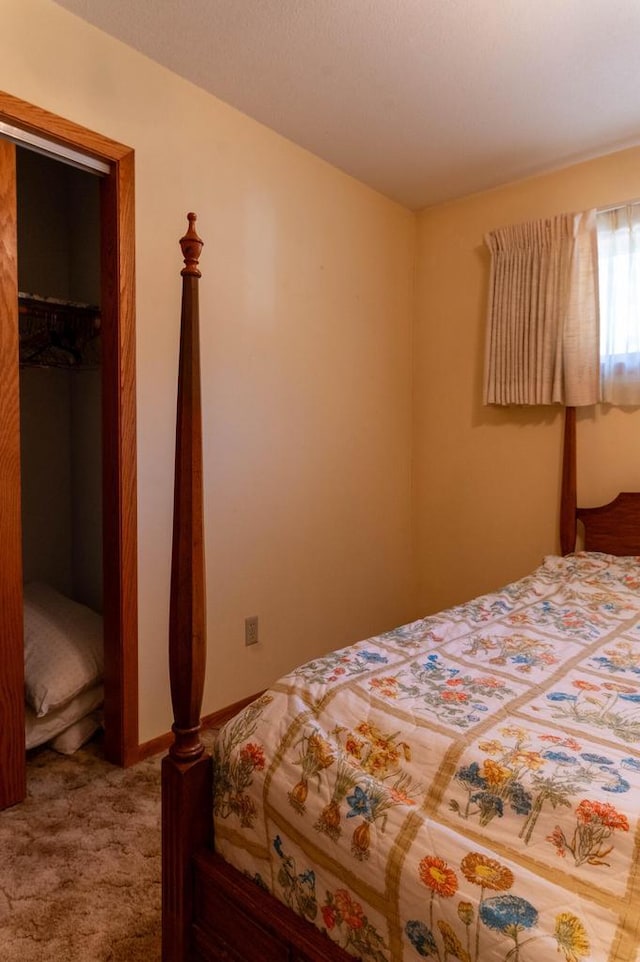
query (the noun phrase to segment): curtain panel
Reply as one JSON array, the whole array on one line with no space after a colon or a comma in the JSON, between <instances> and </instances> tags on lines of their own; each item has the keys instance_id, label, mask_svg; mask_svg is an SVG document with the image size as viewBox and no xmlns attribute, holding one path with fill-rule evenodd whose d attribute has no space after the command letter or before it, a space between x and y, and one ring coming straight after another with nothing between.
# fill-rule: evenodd
<instances>
[{"instance_id":1,"label":"curtain panel","mask_svg":"<svg viewBox=\"0 0 640 962\"><path fill-rule=\"evenodd\" d=\"M603 401L621 406L640 404L640 204L632 204L597 213L601 326L601 393Z\"/></svg>"},{"instance_id":2,"label":"curtain panel","mask_svg":"<svg viewBox=\"0 0 640 962\"><path fill-rule=\"evenodd\" d=\"M547 219L501 228L490 233L484 238L491 255L491 263L485 361L484 404L533 405L558 403L573 406L589 405L597 402L599 393L599 329L597 241L595 211L576 214L563 214Z\"/></svg>"}]
</instances>

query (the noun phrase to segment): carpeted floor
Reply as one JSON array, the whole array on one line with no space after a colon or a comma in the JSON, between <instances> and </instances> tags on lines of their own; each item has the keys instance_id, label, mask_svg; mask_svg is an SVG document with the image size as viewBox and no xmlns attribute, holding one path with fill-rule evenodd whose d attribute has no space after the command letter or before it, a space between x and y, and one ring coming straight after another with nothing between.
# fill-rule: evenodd
<instances>
[{"instance_id":1,"label":"carpeted floor","mask_svg":"<svg viewBox=\"0 0 640 962\"><path fill-rule=\"evenodd\" d=\"M125 770L109 765L101 756L99 743L95 741L68 758L46 749L32 753L28 761L28 796L25 802L0 814L0 962L157 962L160 958L160 895L161 873L160 832L160 755Z\"/></svg>"}]
</instances>

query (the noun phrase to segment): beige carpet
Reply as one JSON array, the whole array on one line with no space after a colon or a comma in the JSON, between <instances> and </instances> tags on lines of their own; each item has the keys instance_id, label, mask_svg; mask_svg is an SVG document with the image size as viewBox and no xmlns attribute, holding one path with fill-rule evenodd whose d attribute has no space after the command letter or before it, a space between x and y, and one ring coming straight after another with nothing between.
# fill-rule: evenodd
<instances>
[{"instance_id":1,"label":"beige carpet","mask_svg":"<svg viewBox=\"0 0 640 962\"><path fill-rule=\"evenodd\" d=\"M66 758L46 749L33 753L28 762L28 798L24 803L0 814L0 962L157 962L160 958L160 756L123 771L103 761L97 742Z\"/></svg>"}]
</instances>

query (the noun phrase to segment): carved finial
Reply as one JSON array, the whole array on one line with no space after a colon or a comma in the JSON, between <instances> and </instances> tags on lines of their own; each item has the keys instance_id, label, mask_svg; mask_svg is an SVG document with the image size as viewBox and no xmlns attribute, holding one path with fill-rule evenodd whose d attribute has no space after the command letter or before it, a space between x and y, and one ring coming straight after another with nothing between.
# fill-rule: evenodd
<instances>
[{"instance_id":1,"label":"carved finial","mask_svg":"<svg viewBox=\"0 0 640 962\"><path fill-rule=\"evenodd\" d=\"M187 214L189 225L187 232L184 237L181 238L180 243L185 263L185 267L181 270L181 275L191 275L200 277L201 273L198 267L200 253L204 243L198 235L194 226L197 216L195 213L191 212Z\"/></svg>"}]
</instances>

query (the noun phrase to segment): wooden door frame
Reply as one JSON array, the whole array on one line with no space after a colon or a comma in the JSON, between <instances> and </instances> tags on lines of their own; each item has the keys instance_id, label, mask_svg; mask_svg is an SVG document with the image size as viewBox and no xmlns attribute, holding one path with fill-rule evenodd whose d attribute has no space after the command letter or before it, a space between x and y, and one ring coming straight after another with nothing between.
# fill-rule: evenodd
<instances>
[{"instance_id":1,"label":"wooden door frame","mask_svg":"<svg viewBox=\"0 0 640 962\"><path fill-rule=\"evenodd\" d=\"M0 779L0 810L22 800L26 793L26 778L24 752L24 683L20 461L20 437L14 426L19 424L17 245L16 187L15 178L15 147L7 141L0 141L0 546L0 609L2 616L0 627L0 755L2 761L2 773Z\"/></svg>"},{"instance_id":2,"label":"wooden door frame","mask_svg":"<svg viewBox=\"0 0 640 962\"><path fill-rule=\"evenodd\" d=\"M134 153L132 149L6 93L0 91L0 120L108 162L111 171L100 180L101 236L101 299L103 351L102 384L102 448L105 674L105 751L109 761L126 766L138 759L137 546L136 404L135 361L134 189ZM12 406L11 417L18 418L13 434L19 439L19 415Z\"/></svg>"}]
</instances>

